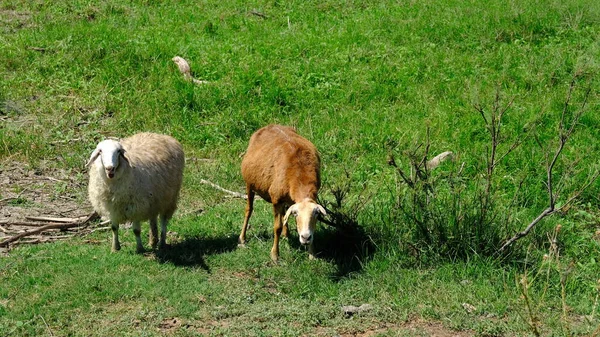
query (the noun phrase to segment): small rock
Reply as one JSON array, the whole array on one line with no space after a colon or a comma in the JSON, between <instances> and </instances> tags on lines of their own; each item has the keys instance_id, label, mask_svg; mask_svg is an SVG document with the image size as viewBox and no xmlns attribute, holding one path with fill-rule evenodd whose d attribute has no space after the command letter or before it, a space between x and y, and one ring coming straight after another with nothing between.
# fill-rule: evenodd
<instances>
[{"instance_id":1,"label":"small rock","mask_svg":"<svg viewBox=\"0 0 600 337\"><path fill-rule=\"evenodd\" d=\"M351 316L351 315L372 309L372 305L368 304L363 304L360 306L351 306L353 305L346 306L342 306L342 310L346 315Z\"/></svg>"},{"instance_id":2,"label":"small rock","mask_svg":"<svg viewBox=\"0 0 600 337\"><path fill-rule=\"evenodd\" d=\"M469 313L472 313L478 309L474 306L470 304L466 303L462 303L462 307Z\"/></svg>"}]
</instances>

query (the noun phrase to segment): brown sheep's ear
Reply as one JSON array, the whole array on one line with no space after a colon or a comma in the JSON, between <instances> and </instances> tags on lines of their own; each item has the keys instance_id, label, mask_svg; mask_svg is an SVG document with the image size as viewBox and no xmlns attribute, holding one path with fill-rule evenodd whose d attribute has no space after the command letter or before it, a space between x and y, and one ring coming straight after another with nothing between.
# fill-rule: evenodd
<instances>
[{"instance_id":1,"label":"brown sheep's ear","mask_svg":"<svg viewBox=\"0 0 600 337\"><path fill-rule=\"evenodd\" d=\"M297 216L298 211L296 203L288 209L284 217L283 221L283 225L287 225L290 214L291 215Z\"/></svg>"},{"instance_id":2,"label":"brown sheep's ear","mask_svg":"<svg viewBox=\"0 0 600 337\"><path fill-rule=\"evenodd\" d=\"M315 210L315 212L319 213L319 214L324 216L328 214L326 212L324 208L325 207L321 207L323 206L317 204Z\"/></svg>"},{"instance_id":3,"label":"brown sheep's ear","mask_svg":"<svg viewBox=\"0 0 600 337\"><path fill-rule=\"evenodd\" d=\"M88 161L85 165L87 167L91 165L97 158L101 153L101 150L98 148L96 148L92 153L89 160Z\"/></svg>"}]
</instances>

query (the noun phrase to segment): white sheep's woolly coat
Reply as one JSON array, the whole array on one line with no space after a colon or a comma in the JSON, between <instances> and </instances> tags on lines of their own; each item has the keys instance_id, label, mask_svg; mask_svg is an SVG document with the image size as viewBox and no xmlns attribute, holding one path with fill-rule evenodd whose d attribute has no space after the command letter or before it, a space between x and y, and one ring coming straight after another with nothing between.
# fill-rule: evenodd
<instances>
[{"instance_id":1,"label":"white sheep's woolly coat","mask_svg":"<svg viewBox=\"0 0 600 337\"><path fill-rule=\"evenodd\" d=\"M110 219L114 223L119 224L129 221L142 221L154 218L159 215L171 218L176 209L178 196L181 186L185 159L181 144L171 136L149 133L140 133L120 141L124 151L125 161L121 158L113 179L108 179L105 173L100 156L91 164L88 191L89 199L93 207L102 217Z\"/></svg>"}]
</instances>

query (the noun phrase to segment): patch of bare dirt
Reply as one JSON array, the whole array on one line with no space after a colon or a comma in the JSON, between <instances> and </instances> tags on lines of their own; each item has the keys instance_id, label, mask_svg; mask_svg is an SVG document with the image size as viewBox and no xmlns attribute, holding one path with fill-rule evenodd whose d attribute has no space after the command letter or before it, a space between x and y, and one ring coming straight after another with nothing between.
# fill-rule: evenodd
<instances>
[{"instance_id":1,"label":"patch of bare dirt","mask_svg":"<svg viewBox=\"0 0 600 337\"><path fill-rule=\"evenodd\" d=\"M388 324L359 331L345 332L336 332L330 328L319 328L309 336L314 336L357 337L365 337L386 336L395 335L393 336L428 337L471 337L476 335L473 331L458 331L445 327L442 323L434 321L426 321L422 319L414 319L401 324Z\"/></svg>"},{"instance_id":2,"label":"patch of bare dirt","mask_svg":"<svg viewBox=\"0 0 600 337\"><path fill-rule=\"evenodd\" d=\"M174 317L176 318L171 318L165 319L160 323L158 327L161 333L172 333L178 329L180 327L181 327L182 323L181 319Z\"/></svg>"},{"instance_id":3,"label":"patch of bare dirt","mask_svg":"<svg viewBox=\"0 0 600 337\"><path fill-rule=\"evenodd\" d=\"M33 25L32 20L32 16L30 12L19 11L3 9L0 9L0 27L3 27L3 30L7 32L13 32L19 29L29 27Z\"/></svg>"},{"instance_id":4,"label":"patch of bare dirt","mask_svg":"<svg viewBox=\"0 0 600 337\"><path fill-rule=\"evenodd\" d=\"M89 215L93 211L91 206L87 203L81 204L81 200L84 199L86 188L80 177L67 171L47 168L33 169L21 164L16 163L9 165L0 165L0 242L9 237L22 232L32 230L48 222L32 223L31 217L69 218L74 219ZM46 239L72 236L74 230L50 230L39 234L41 235L19 242L24 243L31 239L43 242Z\"/></svg>"}]
</instances>

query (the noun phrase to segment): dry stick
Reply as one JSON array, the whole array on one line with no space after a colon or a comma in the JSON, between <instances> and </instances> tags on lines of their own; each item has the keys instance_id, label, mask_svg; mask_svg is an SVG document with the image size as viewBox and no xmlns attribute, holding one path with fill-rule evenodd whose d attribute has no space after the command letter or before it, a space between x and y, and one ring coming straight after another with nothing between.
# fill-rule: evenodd
<instances>
[{"instance_id":1,"label":"dry stick","mask_svg":"<svg viewBox=\"0 0 600 337\"><path fill-rule=\"evenodd\" d=\"M29 220L40 221L56 222L63 223L71 223L80 221L84 220L89 216L85 216L76 218L63 218L45 217L29 216L25 216L25 218Z\"/></svg>"},{"instance_id":2,"label":"dry stick","mask_svg":"<svg viewBox=\"0 0 600 337\"><path fill-rule=\"evenodd\" d=\"M105 227L101 227L95 228L86 233L82 233L82 235L87 235L91 234L95 232L107 230L111 229L111 227L109 226Z\"/></svg>"},{"instance_id":3,"label":"dry stick","mask_svg":"<svg viewBox=\"0 0 600 337\"><path fill-rule=\"evenodd\" d=\"M0 242L0 247L4 247L11 243L16 241L24 237L33 235L38 234L45 231L53 229L65 229L69 228L82 226L87 225L88 222L96 217L97 217L97 213L93 212L89 216L85 217L82 221L71 223L56 223L48 224L33 230L23 232L8 238Z\"/></svg>"},{"instance_id":4,"label":"dry stick","mask_svg":"<svg viewBox=\"0 0 600 337\"><path fill-rule=\"evenodd\" d=\"M257 11L258 10L252 10L250 13L253 15L260 17L267 20L268 16L262 13Z\"/></svg>"},{"instance_id":5,"label":"dry stick","mask_svg":"<svg viewBox=\"0 0 600 337\"><path fill-rule=\"evenodd\" d=\"M46 321L42 315L40 315L40 317L44 323L48 331L50 336L53 337L54 337L54 335L52 331Z\"/></svg>"},{"instance_id":6,"label":"dry stick","mask_svg":"<svg viewBox=\"0 0 600 337\"><path fill-rule=\"evenodd\" d=\"M8 222L7 225L12 226L16 226L33 227L37 227L55 224L60 224L60 222L32 222L20 221L17 221L13 222ZM74 222L70 222L68 223L72 223Z\"/></svg>"},{"instance_id":7,"label":"dry stick","mask_svg":"<svg viewBox=\"0 0 600 337\"><path fill-rule=\"evenodd\" d=\"M30 231L26 231L6 239L0 242L0 247L4 247L11 243L20 239L24 237L29 236L53 229L64 229L74 227L82 226L84 223L76 223L58 224L54 223L56 224L52 224L46 225L41 227Z\"/></svg>"},{"instance_id":8,"label":"dry stick","mask_svg":"<svg viewBox=\"0 0 600 337\"><path fill-rule=\"evenodd\" d=\"M234 197L239 198L246 199L248 198L246 194L244 194L237 192L231 191L221 187L209 181L202 179L200 181L201 183L209 185L214 188L221 191L231 195Z\"/></svg>"}]
</instances>

